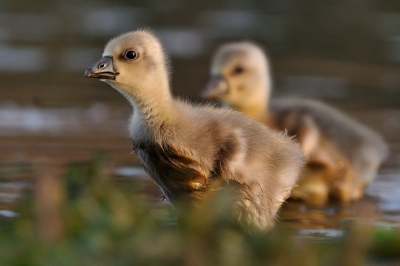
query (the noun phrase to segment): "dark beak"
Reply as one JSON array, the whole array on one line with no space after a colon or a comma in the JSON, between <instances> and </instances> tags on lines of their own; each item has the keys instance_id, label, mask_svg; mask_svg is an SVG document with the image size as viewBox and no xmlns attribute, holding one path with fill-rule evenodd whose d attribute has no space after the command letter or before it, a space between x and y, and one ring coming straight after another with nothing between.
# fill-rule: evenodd
<instances>
[{"instance_id":1,"label":"dark beak","mask_svg":"<svg viewBox=\"0 0 400 266\"><path fill-rule=\"evenodd\" d=\"M98 61L90 67L85 71L85 77L89 78L108 79L115 80L115 77L119 74L114 68L113 62L113 58L110 56L104 56Z\"/></svg>"},{"instance_id":2,"label":"dark beak","mask_svg":"<svg viewBox=\"0 0 400 266\"><path fill-rule=\"evenodd\" d=\"M224 78L220 75L214 75L216 76L212 76L210 80L206 86L201 93L201 97L205 99L217 99L224 95L224 94L228 94L229 90L229 88L228 84Z\"/></svg>"}]
</instances>

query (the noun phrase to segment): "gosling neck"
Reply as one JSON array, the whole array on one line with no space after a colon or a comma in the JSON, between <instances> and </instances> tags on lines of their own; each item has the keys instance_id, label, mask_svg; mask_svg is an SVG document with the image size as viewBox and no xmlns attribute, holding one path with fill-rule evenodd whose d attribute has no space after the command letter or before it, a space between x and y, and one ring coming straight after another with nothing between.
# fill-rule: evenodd
<instances>
[{"instance_id":1,"label":"gosling neck","mask_svg":"<svg viewBox=\"0 0 400 266\"><path fill-rule=\"evenodd\" d=\"M267 76L260 82L259 82L258 86L253 86L253 92L248 95L247 99L239 102L238 106L234 106L240 111L254 119L258 121L263 123L267 123L270 117L269 114L269 108L270 92L271 82L269 76Z\"/></svg>"},{"instance_id":2,"label":"gosling neck","mask_svg":"<svg viewBox=\"0 0 400 266\"><path fill-rule=\"evenodd\" d=\"M138 122L143 125L156 130L158 128L163 124L171 120L171 113L173 110L172 96L170 91L168 79L163 80L151 80L151 82L142 81L133 85L122 85L114 86L120 93L124 95L133 107L133 121Z\"/></svg>"},{"instance_id":3,"label":"gosling neck","mask_svg":"<svg viewBox=\"0 0 400 266\"><path fill-rule=\"evenodd\" d=\"M241 104L240 106L235 108L237 109L245 114L250 117L260 122L265 123L267 122L269 118L268 105L268 99L262 98L264 97L260 97L257 99L253 99L245 104Z\"/></svg>"}]
</instances>

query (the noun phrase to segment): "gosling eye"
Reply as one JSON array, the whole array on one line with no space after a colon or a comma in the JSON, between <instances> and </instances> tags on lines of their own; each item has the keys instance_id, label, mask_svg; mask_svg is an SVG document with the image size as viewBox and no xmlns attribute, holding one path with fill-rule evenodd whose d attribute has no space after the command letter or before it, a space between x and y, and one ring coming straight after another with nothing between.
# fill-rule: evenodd
<instances>
[{"instance_id":1,"label":"gosling eye","mask_svg":"<svg viewBox=\"0 0 400 266\"><path fill-rule=\"evenodd\" d=\"M124 55L125 59L129 60L133 60L137 58L137 53L133 50L127 50Z\"/></svg>"},{"instance_id":2,"label":"gosling eye","mask_svg":"<svg viewBox=\"0 0 400 266\"><path fill-rule=\"evenodd\" d=\"M244 72L244 68L241 66L237 66L233 69L232 74L236 75L240 74Z\"/></svg>"}]
</instances>

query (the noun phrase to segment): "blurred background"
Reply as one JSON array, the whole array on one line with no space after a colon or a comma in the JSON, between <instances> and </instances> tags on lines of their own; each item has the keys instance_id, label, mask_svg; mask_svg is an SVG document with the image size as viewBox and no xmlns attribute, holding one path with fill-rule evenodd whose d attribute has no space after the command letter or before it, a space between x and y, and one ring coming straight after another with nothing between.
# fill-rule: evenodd
<instances>
[{"instance_id":1,"label":"blurred background","mask_svg":"<svg viewBox=\"0 0 400 266\"><path fill-rule=\"evenodd\" d=\"M298 234L309 234L309 230L330 228L329 234L337 235L337 221L355 219L397 227L400 221L400 2L396 0L331 0L327 1L263 0L162 0L113 1L1 0L0 5L0 137L0 200L2 208L0 215L11 217L16 215L11 204L30 183L31 179L49 173L56 173L55 165L62 167L72 162L87 161L100 152L106 155L111 176L139 180L140 185L146 183L144 190L155 198L159 195L158 191L145 176L137 159L131 154L131 142L128 136L127 125L131 110L128 102L108 85L96 80L84 78L84 70L101 57L103 47L110 38L122 33L139 28L151 28L160 37L171 60L173 94L200 103L199 93L207 81L211 57L219 45L229 41L246 39L259 43L267 52L270 57L274 79L274 96L296 96L319 99L332 105L382 134L390 145L391 153L381 169L378 179L367 191L367 198L350 206L340 208L334 207L318 210L294 204L283 213L283 220L299 229Z\"/></svg>"}]
</instances>

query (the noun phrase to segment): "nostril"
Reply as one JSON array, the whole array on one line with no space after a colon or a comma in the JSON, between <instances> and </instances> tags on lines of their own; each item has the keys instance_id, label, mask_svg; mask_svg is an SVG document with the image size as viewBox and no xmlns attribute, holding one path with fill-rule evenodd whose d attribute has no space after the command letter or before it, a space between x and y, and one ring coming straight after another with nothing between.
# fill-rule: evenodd
<instances>
[{"instance_id":1,"label":"nostril","mask_svg":"<svg viewBox=\"0 0 400 266\"><path fill-rule=\"evenodd\" d=\"M103 63L99 64L98 68L99 66L99 69L101 69L105 67L105 65L106 64Z\"/></svg>"},{"instance_id":2,"label":"nostril","mask_svg":"<svg viewBox=\"0 0 400 266\"><path fill-rule=\"evenodd\" d=\"M216 81L214 85L216 87L220 90L224 90L228 87L227 86L226 82L220 81Z\"/></svg>"}]
</instances>

